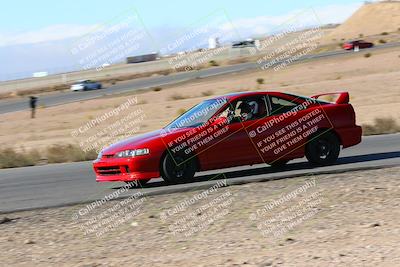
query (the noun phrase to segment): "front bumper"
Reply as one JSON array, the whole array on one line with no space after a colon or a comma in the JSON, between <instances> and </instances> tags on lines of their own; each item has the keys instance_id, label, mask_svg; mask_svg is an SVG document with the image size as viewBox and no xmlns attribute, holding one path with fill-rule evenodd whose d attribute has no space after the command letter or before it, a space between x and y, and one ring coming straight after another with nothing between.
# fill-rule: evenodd
<instances>
[{"instance_id":1,"label":"front bumper","mask_svg":"<svg viewBox=\"0 0 400 267\"><path fill-rule=\"evenodd\" d=\"M104 158L98 159L93 162L93 167L96 174L96 181L101 182L130 181L147 179L156 178L160 177L158 166L153 159L145 156L138 156L140 157L126 158Z\"/></svg>"}]
</instances>

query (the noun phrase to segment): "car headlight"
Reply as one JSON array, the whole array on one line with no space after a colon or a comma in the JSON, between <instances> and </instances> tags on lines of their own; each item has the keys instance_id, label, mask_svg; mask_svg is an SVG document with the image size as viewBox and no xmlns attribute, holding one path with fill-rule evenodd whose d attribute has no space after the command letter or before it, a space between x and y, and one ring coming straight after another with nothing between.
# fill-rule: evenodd
<instances>
[{"instance_id":1,"label":"car headlight","mask_svg":"<svg viewBox=\"0 0 400 267\"><path fill-rule=\"evenodd\" d=\"M100 151L97 157L97 159L101 159L102 157L102 151Z\"/></svg>"},{"instance_id":2,"label":"car headlight","mask_svg":"<svg viewBox=\"0 0 400 267\"><path fill-rule=\"evenodd\" d=\"M119 152L114 155L114 157L121 158L133 157L138 156L146 155L150 153L149 149L145 148L144 149L126 150Z\"/></svg>"}]
</instances>

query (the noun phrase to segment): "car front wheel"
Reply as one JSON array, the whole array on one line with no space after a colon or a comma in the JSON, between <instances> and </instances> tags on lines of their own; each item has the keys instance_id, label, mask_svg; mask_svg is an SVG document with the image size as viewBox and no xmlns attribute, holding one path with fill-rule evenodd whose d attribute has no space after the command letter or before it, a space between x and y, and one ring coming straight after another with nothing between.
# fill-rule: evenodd
<instances>
[{"instance_id":1,"label":"car front wheel","mask_svg":"<svg viewBox=\"0 0 400 267\"><path fill-rule=\"evenodd\" d=\"M161 164L162 174L163 179L168 183L172 184L181 183L187 182L192 180L195 174L196 170L196 165L194 157L177 155L172 156L168 152L163 159Z\"/></svg>"},{"instance_id":2,"label":"car front wheel","mask_svg":"<svg viewBox=\"0 0 400 267\"><path fill-rule=\"evenodd\" d=\"M320 165L325 165L333 163L337 160L339 155L340 149L340 143L337 137L333 132L327 132L315 137L307 143L305 153L306 157L311 164Z\"/></svg>"}]
</instances>

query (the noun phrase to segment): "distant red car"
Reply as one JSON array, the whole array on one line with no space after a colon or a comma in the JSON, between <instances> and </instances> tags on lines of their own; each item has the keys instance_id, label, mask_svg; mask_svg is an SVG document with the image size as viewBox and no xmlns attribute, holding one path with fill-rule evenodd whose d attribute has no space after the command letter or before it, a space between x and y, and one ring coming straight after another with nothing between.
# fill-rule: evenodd
<instances>
[{"instance_id":1,"label":"distant red car","mask_svg":"<svg viewBox=\"0 0 400 267\"><path fill-rule=\"evenodd\" d=\"M348 50L354 50L357 46L360 49L370 48L374 46L374 44L370 42L367 42L363 40L357 40L355 41L347 42L343 44L343 49Z\"/></svg>"},{"instance_id":2,"label":"distant red car","mask_svg":"<svg viewBox=\"0 0 400 267\"><path fill-rule=\"evenodd\" d=\"M123 181L129 183L136 180L143 184L152 178L162 177L166 182L175 183L190 181L194 177L195 172L236 166L266 163L275 166L282 166L290 160L306 156L310 163L320 165L330 164L336 161L339 155L340 147L346 148L360 143L362 131L355 121L355 112L349 101L349 96L347 92L329 94L338 96L335 102L330 102L319 100L320 95L309 98L286 93L272 92L246 92L226 95L203 101L176 119L165 128L119 142L103 149L93 164L97 181Z\"/></svg>"}]
</instances>

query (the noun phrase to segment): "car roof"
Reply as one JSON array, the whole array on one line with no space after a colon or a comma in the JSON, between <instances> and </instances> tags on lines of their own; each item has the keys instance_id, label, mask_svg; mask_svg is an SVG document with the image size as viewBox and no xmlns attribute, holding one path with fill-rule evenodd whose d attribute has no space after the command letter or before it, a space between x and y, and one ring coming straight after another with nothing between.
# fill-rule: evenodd
<instances>
[{"instance_id":1,"label":"car roof","mask_svg":"<svg viewBox=\"0 0 400 267\"><path fill-rule=\"evenodd\" d=\"M245 92L236 92L223 95L214 98L212 99L217 99L226 98L230 100L233 100L237 98L249 96L261 95L266 94L286 94L284 93L283 93L275 91L247 91Z\"/></svg>"},{"instance_id":2,"label":"car roof","mask_svg":"<svg viewBox=\"0 0 400 267\"><path fill-rule=\"evenodd\" d=\"M366 42L366 41L361 39L358 39L354 40L348 41L348 43L361 42Z\"/></svg>"}]
</instances>

